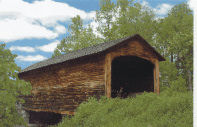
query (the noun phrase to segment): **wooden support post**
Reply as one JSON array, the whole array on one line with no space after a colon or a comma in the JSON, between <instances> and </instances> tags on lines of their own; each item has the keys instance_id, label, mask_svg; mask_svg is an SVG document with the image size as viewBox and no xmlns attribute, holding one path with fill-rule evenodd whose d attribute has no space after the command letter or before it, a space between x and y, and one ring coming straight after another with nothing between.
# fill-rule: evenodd
<instances>
[{"instance_id":1,"label":"wooden support post","mask_svg":"<svg viewBox=\"0 0 197 127\"><path fill-rule=\"evenodd\" d=\"M154 92L158 94L159 94L160 90L159 85L159 61L157 60L155 61L154 74Z\"/></svg>"},{"instance_id":2,"label":"wooden support post","mask_svg":"<svg viewBox=\"0 0 197 127\"><path fill-rule=\"evenodd\" d=\"M109 54L107 54L105 60L105 94L109 99L111 96L111 55Z\"/></svg>"}]
</instances>

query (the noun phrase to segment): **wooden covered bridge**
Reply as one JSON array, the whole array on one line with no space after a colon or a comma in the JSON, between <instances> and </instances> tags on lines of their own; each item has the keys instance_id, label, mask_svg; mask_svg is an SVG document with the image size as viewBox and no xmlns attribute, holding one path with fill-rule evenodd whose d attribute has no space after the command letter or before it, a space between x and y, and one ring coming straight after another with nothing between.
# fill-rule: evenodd
<instances>
[{"instance_id":1,"label":"wooden covered bridge","mask_svg":"<svg viewBox=\"0 0 197 127\"><path fill-rule=\"evenodd\" d=\"M108 97L117 97L118 95L117 91L123 90L122 96L126 97L131 94L147 91L159 93L159 61L164 61L165 59L152 47L139 35L135 35L129 37L105 43L103 43L90 47L79 50L63 55L48 59L32 65L23 70L19 74L19 78L30 82L32 86L31 95L24 98L26 102L24 105L25 110L29 112L31 122L42 119L45 121L58 121L61 117L62 114L74 114L75 110L80 103L87 100L91 96L99 97L105 95ZM40 118L43 114L45 119Z\"/></svg>"}]
</instances>

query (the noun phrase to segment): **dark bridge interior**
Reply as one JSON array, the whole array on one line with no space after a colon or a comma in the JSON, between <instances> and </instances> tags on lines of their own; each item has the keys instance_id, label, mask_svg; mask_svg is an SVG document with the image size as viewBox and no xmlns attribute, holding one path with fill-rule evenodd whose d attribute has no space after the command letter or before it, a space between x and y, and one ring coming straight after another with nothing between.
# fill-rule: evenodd
<instances>
[{"instance_id":1,"label":"dark bridge interior","mask_svg":"<svg viewBox=\"0 0 197 127\"><path fill-rule=\"evenodd\" d=\"M118 97L124 98L130 96L134 96L139 93L144 92L144 91L149 92L154 90L154 77L153 73L154 65L150 62L147 60L134 56L123 56L115 58L112 62L112 67L111 94L111 98Z\"/></svg>"},{"instance_id":2,"label":"dark bridge interior","mask_svg":"<svg viewBox=\"0 0 197 127\"><path fill-rule=\"evenodd\" d=\"M29 123L32 124L37 124L39 126L44 127L48 127L50 125L55 125L61 121L62 119L62 115L60 114L55 113L51 112L38 112L30 111L28 112L29 114Z\"/></svg>"}]
</instances>

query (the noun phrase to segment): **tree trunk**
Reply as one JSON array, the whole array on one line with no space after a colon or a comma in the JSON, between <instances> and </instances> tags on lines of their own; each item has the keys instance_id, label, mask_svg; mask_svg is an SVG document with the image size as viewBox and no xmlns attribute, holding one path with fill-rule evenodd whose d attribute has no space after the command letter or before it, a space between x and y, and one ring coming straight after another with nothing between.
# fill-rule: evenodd
<instances>
[{"instance_id":1,"label":"tree trunk","mask_svg":"<svg viewBox=\"0 0 197 127\"><path fill-rule=\"evenodd\" d=\"M171 53L171 61L173 64L173 53Z\"/></svg>"}]
</instances>

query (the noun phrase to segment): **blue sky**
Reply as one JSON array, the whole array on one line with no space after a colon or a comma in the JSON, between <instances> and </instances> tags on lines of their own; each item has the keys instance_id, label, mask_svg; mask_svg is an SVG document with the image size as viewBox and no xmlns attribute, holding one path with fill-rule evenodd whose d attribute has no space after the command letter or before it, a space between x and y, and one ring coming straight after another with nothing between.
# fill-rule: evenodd
<instances>
[{"instance_id":1,"label":"blue sky","mask_svg":"<svg viewBox=\"0 0 197 127\"><path fill-rule=\"evenodd\" d=\"M82 19L94 26L95 24L91 21L95 16L95 11L99 9L99 0L0 0L0 44L6 43L6 48L10 49L13 53L18 55L16 59L16 64L23 69L33 64L51 57L52 54L55 48L62 38L64 38L67 32L68 25L70 24L70 18L71 18L77 15L81 15ZM135 0L141 3L152 8L159 17L162 17L166 15L169 9L170 9L175 5L184 2L191 3L191 1L185 0Z\"/></svg>"}]
</instances>

